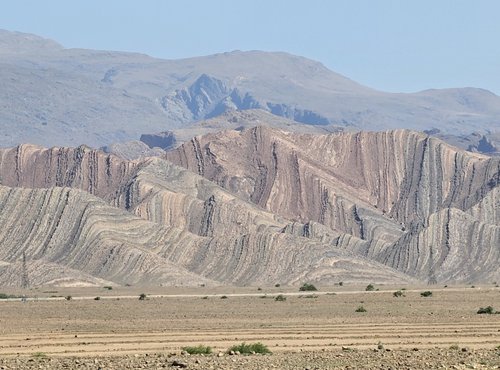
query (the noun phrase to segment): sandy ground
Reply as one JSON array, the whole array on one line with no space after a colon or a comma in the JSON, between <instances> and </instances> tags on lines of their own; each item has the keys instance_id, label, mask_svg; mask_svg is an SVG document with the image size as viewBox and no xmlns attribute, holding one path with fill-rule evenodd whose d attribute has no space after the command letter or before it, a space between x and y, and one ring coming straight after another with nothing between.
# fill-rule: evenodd
<instances>
[{"instance_id":1,"label":"sandy ground","mask_svg":"<svg viewBox=\"0 0 500 370\"><path fill-rule=\"evenodd\" d=\"M396 287L385 287L377 292L363 292L360 287L341 287L323 288L317 293L297 293L297 288L229 289L220 288L176 289L115 288L111 290L90 288L55 288L26 292L30 296L38 295L39 299L26 302L0 300L0 369L51 368L169 368L176 359L190 368L209 369L249 369L280 368L284 369L391 368L500 368L500 315L476 315L479 307L493 306L500 310L500 289L490 286L474 287L406 289L404 297L392 297ZM258 341L265 343L274 354L270 356L216 356L234 344ZM198 344L213 346L215 355L202 357L181 355L181 348ZM290 294L284 302L274 301L273 294ZM43 296L74 296L70 301L59 298L43 300ZM419 293L425 290L433 291L432 297L424 298ZM136 298L143 291L148 294L148 299L141 301ZM367 312L354 312L361 305Z\"/></svg>"}]
</instances>

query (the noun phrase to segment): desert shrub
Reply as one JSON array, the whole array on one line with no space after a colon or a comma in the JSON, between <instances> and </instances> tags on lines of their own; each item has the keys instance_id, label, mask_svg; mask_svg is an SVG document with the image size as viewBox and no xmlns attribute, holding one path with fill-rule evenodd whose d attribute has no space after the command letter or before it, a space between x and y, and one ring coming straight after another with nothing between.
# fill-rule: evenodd
<instances>
[{"instance_id":1,"label":"desert shrub","mask_svg":"<svg viewBox=\"0 0 500 370\"><path fill-rule=\"evenodd\" d=\"M96 301L102 299L98 296L93 299L96 300Z\"/></svg>"},{"instance_id":2,"label":"desert shrub","mask_svg":"<svg viewBox=\"0 0 500 370\"><path fill-rule=\"evenodd\" d=\"M263 289L260 287L258 287L257 290L260 291Z\"/></svg>"},{"instance_id":3,"label":"desert shrub","mask_svg":"<svg viewBox=\"0 0 500 370\"><path fill-rule=\"evenodd\" d=\"M423 292L422 292L419 294L423 297L431 297L433 293L430 291L425 291Z\"/></svg>"},{"instance_id":4,"label":"desert shrub","mask_svg":"<svg viewBox=\"0 0 500 370\"><path fill-rule=\"evenodd\" d=\"M477 312L477 314L492 314L497 313L499 312L495 312L494 308L492 306L489 306L485 307L481 307Z\"/></svg>"},{"instance_id":5,"label":"desert shrub","mask_svg":"<svg viewBox=\"0 0 500 370\"><path fill-rule=\"evenodd\" d=\"M342 281L338 283L339 286L343 286L344 284Z\"/></svg>"},{"instance_id":6,"label":"desert shrub","mask_svg":"<svg viewBox=\"0 0 500 370\"><path fill-rule=\"evenodd\" d=\"M4 293L0 293L0 299L18 298L19 298L18 296L14 295L12 295Z\"/></svg>"},{"instance_id":7,"label":"desert shrub","mask_svg":"<svg viewBox=\"0 0 500 370\"><path fill-rule=\"evenodd\" d=\"M139 300L144 301L142 300L146 300L147 296L145 293L141 293L139 296Z\"/></svg>"},{"instance_id":8,"label":"desert shrub","mask_svg":"<svg viewBox=\"0 0 500 370\"><path fill-rule=\"evenodd\" d=\"M356 312L367 312L367 311L363 306L359 306L355 311Z\"/></svg>"},{"instance_id":9,"label":"desert shrub","mask_svg":"<svg viewBox=\"0 0 500 370\"><path fill-rule=\"evenodd\" d=\"M282 285L278 283L274 285L276 286L274 287L278 288Z\"/></svg>"},{"instance_id":10,"label":"desert shrub","mask_svg":"<svg viewBox=\"0 0 500 370\"><path fill-rule=\"evenodd\" d=\"M203 299L205 300L208 299L208 296L204 296L200 298Z\"/></svg>"},{"instance_id":11,"label":"desert shrub","mask_svg":"<svg viewBox=\"0 0 500 370\"><path fill-rule=\"evenodd\" d=\"M304 283L299 289L299 291L317 291L318 289L312 284L308 283Z\"/></svg>"},{"instance_id":12,"label":"desert shrub","mask_svg":"<svg viewBox=\"0 0 500 370\"><path fill-rule=\"evenodd\" d=\"M286 301L287 298L283 295L281 294L275 297L275 301Z\"/></svg>"},{"instance_id":13,"label":"desert shrub","mask_svg":"<svg viewBox=\"0 0 500 370\"><path fill-rule=\"evenodd\" d=\"M67 295L65 298L65 300L69 301L72 300L72 296L71 295Z\"/></svg>"},{"instance_id":14,"label":"desert shrub","mask_svg":"<svg viewBox=\"0 0 500 370\"><path fill-rule=\"evenodd\" d=\"M366 286L365 291L374 291L375 289L373 285L371 284L370 284Z\"/></svg>"},{"instance_id":15,"label":"desert shrub","mask_svg":"<svg viewBox=\"0 0 500 370\"><path fill-rule=\"evenodd\" d=\"M227 353L234 352L238 352L245 355L252 354L271 354L271 352L266 345L263 344L259 342L255 343L247 344L246 343L242 343L238 345L235 345L231 347L227 350Z\"/></svg>"},{"instance_id":16,"label":"desert shrub","mask_svg":"<svg viewBox=\"0 0 500 370\"><path fill-rule=\"evenodd\" d=\"M190 354L190 355L197 354L211 354L212 352L212 348L209 346L199 345L197 346L192 346L182 347L182 350Z\"/></svg>"},{"instance_id":17,"label":"desert shrub","mask_svg":"<svg viewBox=\"0 0 500 370\"><path fill-rule=\"evenodd\" d=\"M103 289L110 290L114 289L113 288L112 286L103 286Z\"/></svg>"},{"instance_id":18,"label":"desert shrub","mask_svg":"<svg viewBox=\"0 0 500 370\"><path fill-rule=\"evenodd\" d=\"M404 297L404 295L402 291L400 290L399 290L393 293L394 298L395 297Z\"/></svg>"},{"instance_id":19,"label":"desert shrub","mask_svg":"<svg viewBox=\"0 0 500 370\"><path fill-rule=\"evenodd\" d=\"M221 299L227 299L229 298L225 295L221 296Z\"/></svg>"},{"instance_id":20,"label":"desert shrub","mask_svg":"<svg viewBox=\"0 0 500 370\"><path fill-rule=\"evenodd\" d=\"M454 350L458 351L460 349L458 345L459 344L455 344L450 346L450 350Z\"/></svg>"}]
</instances>

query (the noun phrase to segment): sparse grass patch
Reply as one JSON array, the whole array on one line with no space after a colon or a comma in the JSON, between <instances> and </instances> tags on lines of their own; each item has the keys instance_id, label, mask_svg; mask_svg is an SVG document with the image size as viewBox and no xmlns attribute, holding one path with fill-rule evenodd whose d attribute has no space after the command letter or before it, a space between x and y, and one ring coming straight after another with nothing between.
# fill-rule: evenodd
<instances>
[{"instance_id":1,"label":"sparse grass patch","mask_svg":"<svg viewBox=\"0 0 500 370\"><path fill-rule=\"evenodd\" d=\"M213 352L212 347L208 346L200 345L196 346L192 346L182 347L182 350L190 354L190 355L199 354L210 354Z\"/></svg>"},{"instance_id":2,"label":"sparse grass patch","mask_svg":"<svg viewBox=\"0 0 500 370\"><path fill-rule=\"evenodd\" d=\"M299 291L317 291L318 289L312 284L308 283L304 283L299 289Z\"/></svg>"},{"instance_id":3,"label":"sparse grass patch","mask_svg":"<svg viewBox=\"0 0 500 370\"><path fill-rule=\"evenodd\" d=\"M366 286L365 291L373 291L375 290L375 286L374 288L373 284L370 284Z\"/></svg>"},{"instance_id":4,"label":"sparse grass patch","mask_svg":"<svg viewBox=\"0 0 500 370\"><path fill-rule=\"evenodd\" d=\"M227 350L227 353L234 352L239 352L239 353L244 355L255 354L271 354L271 352L268 347L260 342L256 342L258 343L245 344L247 343L242 343L238 345L235 345L231 347Z\"/></svg>"},{"instance_id":5,"label":"sparse grass patch","mask_svg":"<svg viewBox=\"0 0 500 370\"><path fill-rule=\"evenodd\" d=\"M297 298L303 298L314 299L318 298L318 295L310 294L308 295L301 295Z\"/></svg>"},{"instance_id":6,"label":"sparse grass patch","mask_svg":"<svg viewBox=\"0 0 500 370\"><path fill-rule=\"evenodd\" d=\"M47 354L43 352L36 352L32 354L32 357L39 358L46 358L47 356Z\"/></svg>"},{"instance_id":7,"label":"sparse grass patch","mask_svg":"<svg viewBox=\"0 0 500 370\"><path fill-rule=\"evenodd\" d=\"M420 295L423 297L430 297L434 294L430 291L423 291L425 292L421 292Z\"/></svg>"},{"instance_id":8,"label":"sparse grass patch","mask_svg":"<svg viewBox=\"0 0 500 370\"><path fill-rule=\"evenodd\" d=\"M275 301L286 301L287 298L283 295L281 294L275 297Z\"/></svg>"},{"instance_id":9,"label":"sparse grass patch","mask_svg":"<svg viewBox=\"0 0 500 370\"><path fill-rule=\"evenodd\" d=\"M455 350L457 351L461 348L457 345L459 344L455 344L450 346L450 350Z\"/></svg>"},{"instance_id":10,"label":"sparse grass patch","mask_svg":"<svg viewBox=\"0 0 500 370\"><path fill-rule=\"evenodd\" d=\"M355 311L355 312L359 312L364 313L362 312L367 312L367 311L363 306L359 306Z\"/></svg>"}]
</instances>

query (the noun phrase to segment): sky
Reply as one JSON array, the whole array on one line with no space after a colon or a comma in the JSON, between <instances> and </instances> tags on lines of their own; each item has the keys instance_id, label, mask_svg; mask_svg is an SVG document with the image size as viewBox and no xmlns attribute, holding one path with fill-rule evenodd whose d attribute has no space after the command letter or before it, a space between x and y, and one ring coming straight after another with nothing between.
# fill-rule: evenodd
<instances>
[{"instance_id":1,"label":"sky","mask_svg":"<svg viewBox=\"0 0 500 370\"><path fill-rule=\"evenodd\" d=\"M67 47L141 52L156 57L171 59L205 55L234 50L284 51L319 61L329 68L369 87L392 92L413 92L430 88L471 87L486 88L500 96L500 1L495 0L250 0L1 0L0 29L32 33L55 40Z\"/></svg>"}]
</instances>

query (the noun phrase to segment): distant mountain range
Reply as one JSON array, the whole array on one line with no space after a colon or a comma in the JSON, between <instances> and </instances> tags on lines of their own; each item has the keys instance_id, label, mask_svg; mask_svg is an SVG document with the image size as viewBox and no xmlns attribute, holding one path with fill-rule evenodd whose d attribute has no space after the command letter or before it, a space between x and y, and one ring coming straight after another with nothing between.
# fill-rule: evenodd
<instances>
[{"instance_id":1,"label":"distant mountain range","mask_svg":"<svg viewBox=\"0 0 500 370\"><path fill-rule=\"evenodd\" d=\"M81 144L97 147L138 139L141 135L188 128L198 121L216 117L223 113L236 110L259 109L301 123L320 126L325 130L334 131L340 127L346 130L379 130L406 128L420 131L432 130L452 139L476 133L494 147L490 153L497 152L498 141L489 138L500 130L500 98L489 91L473 88L429 90L411 94L386 93L365 87L328 69L318 62L289 54L254 51L245 52L237 51L209 56L178 60L162 60L139 54L64 48L55 42L32 35L14 32L0 31L0 80L2 84L0 91L0 146L11 146L27 142L46 146L59 145L77 146Z\"/></svg>"}]
</instances>

